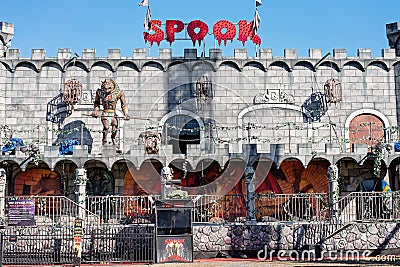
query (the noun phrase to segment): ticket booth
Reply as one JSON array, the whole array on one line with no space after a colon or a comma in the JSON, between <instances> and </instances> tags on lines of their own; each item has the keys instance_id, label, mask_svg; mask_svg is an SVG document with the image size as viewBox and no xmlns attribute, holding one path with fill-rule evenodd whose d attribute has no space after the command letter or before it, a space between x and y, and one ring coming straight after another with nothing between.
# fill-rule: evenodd
<instances>
[{"instance_id":1,"label":"ticket booth","mask_svg":"<svg viewBox=\"0 0 400 267\"><path fill-rule=\"evenodd\" d=\"M171 200L160 200L156 202L156 254L157 263L186 262L193 262L193 237L192 218L193 204L191 200Z\"/></svg>"}]
</instances>

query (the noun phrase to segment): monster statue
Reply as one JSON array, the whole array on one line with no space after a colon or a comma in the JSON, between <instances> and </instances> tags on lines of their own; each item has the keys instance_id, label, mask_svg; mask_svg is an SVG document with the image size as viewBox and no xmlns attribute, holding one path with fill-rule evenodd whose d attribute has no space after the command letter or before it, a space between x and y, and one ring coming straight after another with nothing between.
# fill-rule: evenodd
<instances>
[{"instance_id":1,"label":"monster statue","mask_svg":"<svg viewBox=\"0 0 400 267\"><path fill-rule=\"evenodd\" d=\"M116 113L117 104L118 100L120 100L123 113L124 116L123 119L128 120L130 119L128 113L128 106L123 92L115 81L111 79L105 79L101 84L101 88L97 90L94 103L94 109L91 115L94 117L100 117L103 125L103 133L102 144L105 145L107 144L107 136L111 125L111 140L113 145L119 150L119 146L116 142L116 137L118 125L118 116ZM101 103L103 106L103 110L101 116L99 112Z\"/></svg>"}]
</instances>

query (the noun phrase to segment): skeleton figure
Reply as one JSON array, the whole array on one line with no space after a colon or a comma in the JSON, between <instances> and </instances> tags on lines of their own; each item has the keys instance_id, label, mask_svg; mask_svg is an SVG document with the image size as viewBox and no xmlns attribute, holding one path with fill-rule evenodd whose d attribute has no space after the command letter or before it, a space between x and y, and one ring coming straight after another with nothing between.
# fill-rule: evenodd
<instances>
[{"instance_id":1,"label":"skeleton figure","mask_svg":"<svg viewBox=\"0 0 400 267\"><path fill-rule=\"evenodd\" d=\"M115 81L111 79L105 79L101 84L101 88L97 90L94 103L94 109L91 115L94 117L100 117L99 111L101 103L103 106L103 111L101 115L101 119L103 126L103 133L102 144L105 145L107 144L107 136L109 131L110 125L112 131L111 136L111 140L113 145L118 149L118 146L115 139L116 137L118 125L118 117L116 113L116 109L118 100L120 100L122 109L124 116L124 120L129 120L127 103L123 92Z\"/></svg>"}]
</instances>

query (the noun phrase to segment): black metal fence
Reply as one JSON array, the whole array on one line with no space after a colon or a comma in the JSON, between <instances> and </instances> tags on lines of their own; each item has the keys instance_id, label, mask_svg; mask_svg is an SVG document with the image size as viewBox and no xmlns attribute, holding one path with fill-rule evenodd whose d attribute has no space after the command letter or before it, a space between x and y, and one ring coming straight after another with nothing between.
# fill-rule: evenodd
<instances>
[{"instance_id":1,"label":"black metal fence","mask_svg":"<svg viewBox=\"0 0 400 267\"><path fill-rule=\"evenodd\" d=\"M102 225L89 225L84 228L81 262L84 263L117 262L140 262L153 263L155 260L155 226L151 224L112 225L108 224ZM72 264L77 257L77 252L74 246L74 231L65 227L55 227L51 226L47 227L40 226L40 227L8 228L3 232L2 253L2 264L17 265L58 264Z\"/></svg>"},{"instance_id":2,"label":"black metal fence","mask_svg":"<svg viewBox=\"0 0 400 267\"><path fill-rule=\"evenodd\" d=\"M60 264L72 263L75 256L73 245L73 231L64 227L44 226L40 226L38 227L32 227L6 228L3 233L2 244L2 258L3 264L18 264L22 265L39 264L47 264L51 263Z\"/></svg>"},{"instance_id":3,"label":"black metal fence","mask_svg":"<svg viewBox=\"0 0 400 267\"><path fill-rule=\"evenodd\" d=\"M125 224L113 221L108 223L104 222L102 217L81 206L65 197L36 197L8 197L1 199L5 205L4 229L0 230L2 237L0 244L1 248L2 263L10 265L65 264L70 264L78 262L87 263L112 262L142 262L150 263L155 262L155 225L149 222L141 223L129 221ZM85 220L77 227L76 221L84 214ZM82 254L78 255L79 246Z\"/></svg>"},{"instance_id":4,"label":"black metal fence","mask_svg":"<svg viewBox=\"0 0 400 267\"><path fill-rule=\"evenodd\" d=\"M155 228L154 224L142 224L120 225L105 224L100 227L96 226L87 226L83 241L82 261L86 263L109 262L155 262Z\"/></svg>"}]
</instances>

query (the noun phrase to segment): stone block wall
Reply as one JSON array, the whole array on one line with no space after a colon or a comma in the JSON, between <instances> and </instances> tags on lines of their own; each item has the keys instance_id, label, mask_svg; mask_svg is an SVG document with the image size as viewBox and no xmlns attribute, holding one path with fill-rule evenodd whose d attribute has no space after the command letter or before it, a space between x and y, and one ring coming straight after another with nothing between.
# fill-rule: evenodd
<instances>
[{"instance_id":1,"label":"stone block wall","mask_svg":"<svg viewBox=\"0 0 400 267\"><path fill-rule=\"evenodd\" d=\"M19 49L10 49L7 58L0 61L0 85L3 96L0 101L0 123L18 130L15 134L32 142L39 139L41 143L50 144L57 138L56 133L47 129L57 129L58 125L46 121L46 113L47 103L61 92L66 81L76 79L83 84L84 98L60 126L79 120L92 130L94 153L99 153L102 126L98 119L85 116L91 112L94 93L104 78L114 78L126 95L132 120L123 122L123 131L124 151L137 144L140 133L150 127L158 129L161 133L163 124L167 119L184 111L191 116L198 116L202 122L212 121L214 126L220 127L211 134L219 140L231 143L231 153L241 153L241 145L250 137L250 143L258 143L260 147L266 143L285 143L285 152L297 152L297 144L313 142L312 150L325 152L325 145L332 136L332 130L325 125L330 122L337 125L337 138L346 138L346 119L356 112L366 112L375 111L385 117L386 127L397 126L398 122L396 108L396 81L397 77L394 66L397 60L390 49L385 49L381 58L372 58L369 49L360 49L357 57L348 57L345 49L335 49L332 57L315 66L322 54L321 50L311 49L309 57L299 58L296 50L285 50L285 57L274 57L270 49L261 49L259 57L254 58L247 55L247 51L236 50L234 58L224 58L219 49L213 49L206 58L198 58L192 50L187 50L186 57L178 58L171 57L171 50L161 49L159 58L148 58L144 50L136 49L132 58L122 58L118 49L110 49L107 57L98 57L93 49L82 50L82 56L66 65L72 55L70 49L60 49L56 58L47 57L43 49L32 50L32 57L28 59L19 57ZM343 85L343 102L329 105L328 115L322 116L321 121L310 124L304 122L301 111L302 104L314 92L322 92L324 83L331 78L337 78ZM204 103L199 103L196 98L195 83L201 75L206 75L211 79L213 87L213 99ZM254 99L257 94L271 91L284 92L293 97L293 105L281 102L254 105ZM259 126L249 132L242 125L254 124ZM39 131L35 130L38 126L42 126Z\"/></svg>"},{"instance_id":2,"label":"stone block wall","mask_svg":"<svg viewBox=\"0 0 400 267\"><path fill-rule=\"evenodd\" d=\"M261 256L266 254L263 252L271 253L284 253L280 255L288 255L291 251L314 250L316 244L322 244L322 250L326 256L328 252L335 253L342 251L367 251L371 254L376 253L379 255L381 250L396 250L400 248L400 225L396 223L358 223L351 225L340 225L309 223L272 223L274 224L241 225L239 224L227 225L194 226L194 252L216 252L220 251L234 253L240 252L251 253L262 251ZM338 233L327 239L323 239L336 232Z\"/></svg>"}]
</instances>

